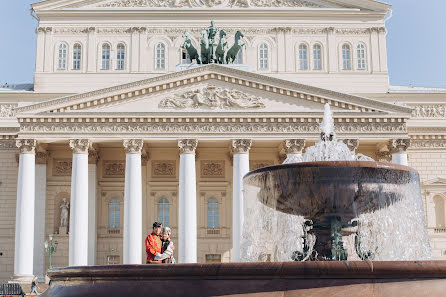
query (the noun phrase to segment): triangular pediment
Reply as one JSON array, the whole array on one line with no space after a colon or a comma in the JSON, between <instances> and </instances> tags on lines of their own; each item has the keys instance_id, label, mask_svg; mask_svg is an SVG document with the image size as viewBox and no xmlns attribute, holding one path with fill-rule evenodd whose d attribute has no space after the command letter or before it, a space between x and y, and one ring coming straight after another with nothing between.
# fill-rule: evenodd
<instances>
[{"instance_id":1,"label":"triangular pediment","mask_svg":"<svg viewBox=\"0 0 446 297\"><path fill-rule=\"evenodd\" d=\"M270 77L225 66L211 64L135 82L55 99L18 108L17 113L21 115L83 113L162 113L167 115L171 113L211 112L252 113L280 113L287 114L312 113L319 114L323 112L323 105L328 102L336 113L353 114L364 116L371 115L410 117L411 109L407 107L358 96L338 92Z\"/></svg>"},{"instance_id":2,"label":"triangular pediment","mask_svg":"<svg viewBox=\"0 0 446 297\"><path fill-rule=\"evenodd\" d=\"M174 9L183 8L243 8L279 8L283 7L301 9L353 9L377 11L387 11L391 6L381 2L373 0L288 0L284 1L278 0L187 0L46 0L33 4L34 10L54 10L77 9L101 9L156 8L170 8Z\"/></svg>"}]
</instances>

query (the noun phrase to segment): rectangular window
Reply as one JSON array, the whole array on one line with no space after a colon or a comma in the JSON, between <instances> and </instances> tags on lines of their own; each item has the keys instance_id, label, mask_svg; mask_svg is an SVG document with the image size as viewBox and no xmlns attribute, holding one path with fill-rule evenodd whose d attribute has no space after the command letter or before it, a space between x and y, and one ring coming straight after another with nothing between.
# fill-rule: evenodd
<instances>
[{"instance_id":1,"label":"rectangular window","mask_svg":"<svg viewBox=\"0 0 446 297\"><path fill-rule=\"evenodd\" d=\"M205 259L206 259L206 263L221 263L221 255L219 254L206 254Z\"/></svg>"},{"instance_id":2,"label":"rectangular window","mask_svg":"<svg viewBox=\"0 0 446 297\"><path fill-rule=\"evenodd\" d=\"M112 229L116 229L120 228L120 200L118 199L112 199L109 203L109 228Z\"/></svg>"}]
</instances>

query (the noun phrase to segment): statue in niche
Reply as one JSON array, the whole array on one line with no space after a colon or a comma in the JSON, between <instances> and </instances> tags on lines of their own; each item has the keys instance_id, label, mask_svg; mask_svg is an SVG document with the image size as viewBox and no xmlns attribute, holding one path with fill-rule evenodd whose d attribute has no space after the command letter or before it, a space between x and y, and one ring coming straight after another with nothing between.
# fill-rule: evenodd
<instances>
[{"instance_id":1,"label":"statue in niche","mask_svg":"<svg viewBox=\"0 0 446 297\"><path fill-rule=\"evenodd\" d=\"M66 198L63 198L63 200L61 203L60 207L61 211L60 222L60 227L67 227L68 225L68 213L69 203Z\"/></svg>"}]
</instances>

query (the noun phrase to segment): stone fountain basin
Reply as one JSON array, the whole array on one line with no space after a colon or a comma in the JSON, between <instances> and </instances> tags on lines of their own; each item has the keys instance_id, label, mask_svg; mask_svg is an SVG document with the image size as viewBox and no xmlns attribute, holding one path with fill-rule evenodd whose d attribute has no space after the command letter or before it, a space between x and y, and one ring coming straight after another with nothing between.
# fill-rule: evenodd
<instances>
[{"instance_id":1,"label":"stone fountain basin","mask_svg":"<svg viewBox=\"0 0 446 297\"><path fill-rule=\"evenodd\" d=\"M419 175L415 169L405 166L382 162L358 161L322 161L320 162L308 162L278 165L261 168L250 172L244 176L245 194L251 195L252 190L257 191L257 198L264 204L280 212L302 216L317 221L322 221L328 217L333 216L341 217L343 222L356 218L362 213L369 213L388 206L397 201L405 198L409 186L419 183Z\"/></svg>"},{"instance_id":2,"label":"stone fountain basin","mask_svg":"<svg viewBox=\"0 0 446 297\"><path fill-rule=\"evenodd\" d=\"M161 297L182 296L186 297L215 296L277 297L306 296L359 296L363 297L400 296L427 296L431 297L445 296L446 280L446 261L367 262L348 261L344 262L319 262L236 263L192 264L130 265L93 266L58 268L48 272L51 284L48 290L40 296L45 297L59 296L64 297L94 297L99 296L116 297Z\"/></svg>"}]
</instances>

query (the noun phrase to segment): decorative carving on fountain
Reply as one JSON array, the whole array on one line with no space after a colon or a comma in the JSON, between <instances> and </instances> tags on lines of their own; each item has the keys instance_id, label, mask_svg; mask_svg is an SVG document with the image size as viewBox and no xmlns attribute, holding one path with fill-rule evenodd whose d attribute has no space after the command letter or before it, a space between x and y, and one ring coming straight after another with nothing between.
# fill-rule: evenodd
<instances>
[{"instance_id":1,"label":"decorative carving on fountain","mask_svg":"<svg viewBox=\"0 0 446 297\"><path fill-rule=\"evenodd\" d=\"M207 86L173 95L162 100L159 104L159 108L168 109L206 108L213 109L257 109L266 108L260 97L237 90L233 89L227 89L214 86Z\"/></svg>"}]
</instances>

